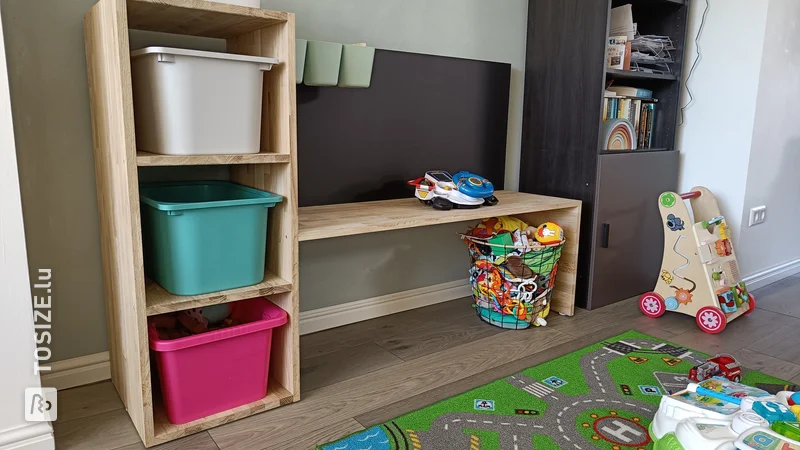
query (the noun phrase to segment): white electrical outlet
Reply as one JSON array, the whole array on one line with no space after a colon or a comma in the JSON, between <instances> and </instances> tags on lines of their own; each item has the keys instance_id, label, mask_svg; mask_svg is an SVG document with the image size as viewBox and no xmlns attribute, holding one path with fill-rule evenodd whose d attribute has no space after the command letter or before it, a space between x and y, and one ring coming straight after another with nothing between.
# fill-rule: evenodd
<instances>
[{"instance_id":1,"label":"white electrical outlet","mask_svg":"<svg viewBox=\"0 0 800 450\"><path fill-rule=\"evenodd\" d=\"M763 205L750 209L749 224L750 227L760 224L764 222L766 218L766 207L767 206Z\"/></svg>"}]
</instances>

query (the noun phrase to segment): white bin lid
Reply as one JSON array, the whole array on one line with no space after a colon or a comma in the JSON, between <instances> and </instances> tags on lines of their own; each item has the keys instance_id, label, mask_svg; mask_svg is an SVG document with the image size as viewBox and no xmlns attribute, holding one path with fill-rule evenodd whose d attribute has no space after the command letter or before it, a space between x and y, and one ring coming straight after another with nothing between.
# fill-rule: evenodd
<instances>
[{"instance_id":1,"label":"white bin lid","mask_svg":"<svg viewBox=\"0 0 800 450\"><path fill-rule=\"evenodd\" d=\"M186 56L224 60L237 61L271 65L280 63L279 59L268 57L262 57L229 53L213 52L175 48L151 46L136 50L131 52L131 59L150 54L161 54Z\"/></svg>"}]
</instances>

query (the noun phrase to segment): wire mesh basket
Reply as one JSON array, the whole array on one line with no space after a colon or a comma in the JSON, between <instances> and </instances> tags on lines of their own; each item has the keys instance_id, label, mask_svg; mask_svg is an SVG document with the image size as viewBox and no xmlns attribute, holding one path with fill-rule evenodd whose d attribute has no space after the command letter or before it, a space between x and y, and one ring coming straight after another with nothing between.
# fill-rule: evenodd
<instances>
[{"instance_id":1,"label":"wire mesh basket","mask_svg":"<svg viewBox=\"0 0 800 450\"><path fill-rule=\"evenodd\" d=\"M491 243L486 240L461 234L467 246L471 257L470 278L477 315L485 322L506 329L525 329L533 325L545 325L544 319L549 311L549 306L564 242L539 248L535 248L513 245Z\"/></svg>"}]
</instances>

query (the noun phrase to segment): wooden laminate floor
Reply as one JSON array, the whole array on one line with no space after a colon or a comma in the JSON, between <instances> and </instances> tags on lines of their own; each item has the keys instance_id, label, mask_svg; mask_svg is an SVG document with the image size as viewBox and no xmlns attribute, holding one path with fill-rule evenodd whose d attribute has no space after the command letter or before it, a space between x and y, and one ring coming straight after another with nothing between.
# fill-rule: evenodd
<instances>
[{"instance_id":1,"label":"wooden laminate floor","mask_svg":"<svg viewBox=\"0 0 800 450\"><path fill-rule=\"evenodd\" d=\"M301 401L157 447L161 450L186 449L200 450L311 449L316 445L330 441L566 353L629 329L634 329L708 353L727 352L735 354L745 366L800 384L800 274L755 291L759 306L750 316L734 321L721 335L708 335L698 329L692 317L669 313L655 320L642 316L634 298L595 311L577 310L574 317L551 316L548 327L519 331L505 331L489 326L475 317L470 299L456 300L321 332L301 337ZM144 449L110 381L96 384L59 392L59 420L54 424L57 449Z\"/></svg>"}]
</instances>

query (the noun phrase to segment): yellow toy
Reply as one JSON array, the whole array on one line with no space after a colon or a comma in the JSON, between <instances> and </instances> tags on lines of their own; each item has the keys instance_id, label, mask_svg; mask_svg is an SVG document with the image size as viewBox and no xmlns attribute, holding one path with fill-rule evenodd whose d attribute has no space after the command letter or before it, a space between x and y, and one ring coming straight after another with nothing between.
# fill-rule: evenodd
<instances>
[{"instance_id":1,"label":"yellow toy","mask_svg":"<svg viewBox=\"0 0 800 450\"><path fill-rule=\"evenodd\" d=\"M649 317L658 318L668 310L694 316L698 325L703 331L713 334L723 331L727 323L743 315L749 314L755 307L755 299L747 290L739 272L735 254L730 237L730 230L725 222L713 193L704 187L695 187L688 193L663 192L659 197L659 206L664 226L664 251L662 259L662 269L653 292L644 293L640 298L639 305L642 312ZM689 200L694 215L693 219L683 200Z\"/></svg>"},{"instance_id":2,"label":"yellow toy","mask_svg":"<svg viewBox=\"0 0 800 450\"><path fill-rule=\"evenodd\" d=\"M564 231L560 226L552 222L545 222L537 227L535 235L535 239L542 244L549 245L558 244L564 240Z\"/></svg>"}]
</instances>

